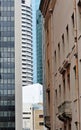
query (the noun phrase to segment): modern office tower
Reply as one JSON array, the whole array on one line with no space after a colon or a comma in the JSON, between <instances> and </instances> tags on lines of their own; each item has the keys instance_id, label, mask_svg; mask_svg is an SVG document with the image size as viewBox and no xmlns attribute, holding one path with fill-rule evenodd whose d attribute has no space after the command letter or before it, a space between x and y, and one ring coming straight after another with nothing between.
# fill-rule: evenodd
<instances>
[{"instance_id":1,"label":"modern office tower","mask_svg":"<svg viewBox=\"0 0 81 130\"><path fill-rule=\"evenodd\" d=\"M22 8L22 86L26 86L30 84L32 84L33 80L33 65L32 52L33 54L32 45L32 13L31 2L27 0L22 0L22 6L21 4Z\"/></svg>"},{"instance_id":2,"label":"modern office tower","mask_svg":"<svg viewBox=\"0 0 81 130\"><path fill-rule=\"evenodd\" d=\"M42 15L39 9L38 11L37 9L36 14L36 50L37 56L36 54L37 62L37 83L38 83L42 84L43 80L43 75L42 70L43 72L42 67Z\"/></svg>"},{"instance_id":3,"label":"modern office tower","mask_svg":"<svg viewBox=\"0 0 81 130\"><path fill-rule=\"evenodd\" d=\"M0 130L22 130L22 92L22 86L21 88L22 82L21 83L22 79L21 65L22 61L21 56L21 23L21 1L19 0L0 0Z\"/></svg>"},{"instance_id":4,"label":"modern office tower","mask_svg":"<svg viewBox=\"0 0 81 130\"><path fill-rule=\"evenodd\" d=\"M39 8L39 6L40 0L32 0L32 15L33 23L32 21L33 29L33 83L37 83L37 53L36 48L37 50L36 45L36 12Z\"/></svg>"}]
</instances>

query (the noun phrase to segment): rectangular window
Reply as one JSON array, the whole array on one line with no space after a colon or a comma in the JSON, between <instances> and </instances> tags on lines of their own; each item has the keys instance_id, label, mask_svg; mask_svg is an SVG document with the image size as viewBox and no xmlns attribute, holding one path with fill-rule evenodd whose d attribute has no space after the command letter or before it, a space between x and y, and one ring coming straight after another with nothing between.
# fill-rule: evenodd
<instances>
[{"instance_id":1,"label":"rectangular window","mask_svg":"<svg viewBox=\"0 0 81 130\"><path fill-rule=\"evenodd\" d=\"M39 122L39 125L42 126L44 125L44 122Z\"/></svg>"},{"instance_id":2,"label":"rectangular window","mask_svg":"<svg viewBox=\"0 0 81 130\"><path fill-rule=\"evenodd\" d=\"M62 36L62 45L63 57L64 59L65 53L65 44L64 33Z\"/></svg>"},{"instance_id":3,"label":"rectangular window","mask_svg":"<svg viewBox=\"0 0 81 130\"><path fill-rule=\"evenodd\" d=\"M71 19L72 17L72 25L74 29L74 14L73 12Z\"/></svg>"},{"instance_id":4,"label":"rectangular window","mask_svg":"<svg viewBox=\"0 0 81 130\"><path fill-rule=\"evenodd\" d=\"M54 66L55 64L54 68L56 74L57 62L56 51L55 49L54 56Z\"/></svg>"},{"instance_id":5,"label":"rectangular window","mask_svg":"<svg viewBox=\"0 0 81 130\"><path fill-rule=\"evenodd\" d=\"M25 0L22 0L22 3L25 4Z\"/></svg>"},{"instance_id":6,"label":"rectangular window","mask_svg":"<svg viewBox=\"0 0 81 130\"><path fill-rule=\"evenodd\" d=\"M50 80L50 64L49 59L47 63L48 63L48 81L50 82L49 78Z\"/></svg>"},{"instance_id":7,"label":"rectangular window","mask_svg":"<svg viewBox=\"0 0 81 130\"><path fill-rule=\"evenodd\" d=\"M70 74L68 74L67 77L68 87L70 91Z\"/></svg>"},{"instance_id":8,"label":"rectangular window","mask_svg":"<svg viewBox=\"0 0 81 130\"><path fill-rule=\"evenodd\" d=\"M61 85L59 85L59 97L61 100Z\"/></svg>"},{"instance_id":9,"label":"rectangular window","mask_svg":"<svg viewBox=\"0 0 81 130\"><path fill-rule=\"evenodd\" d=\"M63 77L63 87L64 99L65 99L66 92L65 89L65 74L64 72L62 79Z\"/></svg>"},{"instance_id":10,"label":"rectangular window","mask_svg":"<svg viewBox=\"0 0 81 130\"><path fill-rule=\"evenodd\" d=\"M76 66L74 66L74 67L73 70L74 68L75 79L76 81Z\"/></svg>"},{"instance_id":11,"label":"rectangular window","mask_svg":"<svg viewBox=\"0 0 81 130\"><path fill-rule=\"evenodd\" d=\"M57 106L57 88L55 91L55 95L56 103L56 108Z\"/></svg>"},{"instance_id":12,"label":"rectangular window","mask_svg":"<svg viewBox=\"0 0 81 130\"><path fill-rule=\"evenodd\" d=\"M39 118L43 118L43 115L39 115Z\"/></svg>"},{"instance_id":13,"label":"rectangular window","mask_svg":"<svg viewBox=\"0 0 81 130\"><path fill-rule=\"evenodd\" d=\"M60 42L58 45L58 62L60 66Z\"/></svg>"},{"instance_id":14,"label":"rectangular window","mask_svg":"<svg viewBox=\"0 0 81 130\"><path fill-rule=\"evenodd\" d=\"M68 56L69 52L69 28L67 24L66 29L66 56Z\"/></svg>"},{"instance_id":15,"label":"rectangular window","mask_svg":"<svg viewBox=\"0 0 81 130\"><path fill-rule=\"evenodd\" d=\"M67 37L67 41L69 41L69 28L67 24L66 31Z\"/></svg>"}]
</instances>

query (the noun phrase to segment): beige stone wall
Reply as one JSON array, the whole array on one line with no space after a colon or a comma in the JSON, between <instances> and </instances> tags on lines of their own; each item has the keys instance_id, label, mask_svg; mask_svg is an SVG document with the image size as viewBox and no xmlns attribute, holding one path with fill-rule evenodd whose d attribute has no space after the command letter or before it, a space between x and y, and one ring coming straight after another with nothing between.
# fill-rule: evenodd
<instances>
[{"instance_id":1,"label":"beige stone wall","mask_svg":"<svg viewBox=\"0 0 81 130\"><path fill-rule=\"evenodd\" d=\"M44 123L44 121L43 117L40 117L40 115L43 115L43 110L34 110L34 129L37 130L44 130L44 125L39 124L42 123Z\"/></svg>"},{"instance_id":2,"label":"beige stone wall","mask_svg":"<svg viewBox=\"0 0 81 130\"><path fill-rule=\"evenodd\" d=\"M45 26L44 24L45 30L45 54L44 54L46 58L45 61L45 67L46 65L45 72L45 76L46 82L45 80L46 86L46 92L43 94L46 94L47 100L46 114L50 117L50 124L49 126L51 130L80 130L81 128L81 86L81 58L81 15L80 10L81 12L81 6L79 10L78 3L79 0L56 0L56 2L55 6L52 6L55 1L50 2L47 8L47 11L45 15L44 10L43 4L42 3L41 9L44 15L45 19ZM61 111L58 109L60 107ZM61 109L60 106L61 106L63 107ZM57 118L60 117L61 119Z\"/></svg>"}]
</instances>

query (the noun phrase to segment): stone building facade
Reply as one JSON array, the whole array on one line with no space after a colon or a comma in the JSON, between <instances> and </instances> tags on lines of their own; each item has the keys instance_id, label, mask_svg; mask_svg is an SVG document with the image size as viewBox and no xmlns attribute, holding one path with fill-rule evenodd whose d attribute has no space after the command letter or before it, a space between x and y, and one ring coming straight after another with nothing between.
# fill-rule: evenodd
<instances>
[{"instance_id":1,"label":"stone building facade","mask_svg":"<svg viewBox=\"0 0 81 130\"><path fill-rule=\"evenodd\" d=\"M43 15L44 19L44 26L45 38L43 45L44 58L44 98L45 96L44 101L45 102L44 106L44 116L45 126L50 130L80 130L81 128L81 77L81 28L81 1L79 0L41 0L40 7L40 9Z\"/></svg>"}]
</instances>

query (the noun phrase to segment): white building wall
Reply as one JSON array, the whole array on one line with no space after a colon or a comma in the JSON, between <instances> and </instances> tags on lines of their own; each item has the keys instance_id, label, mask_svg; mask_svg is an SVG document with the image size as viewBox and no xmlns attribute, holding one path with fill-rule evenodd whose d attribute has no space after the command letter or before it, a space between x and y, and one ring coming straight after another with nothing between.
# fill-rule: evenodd
<instances>
[{"instance_id":1,"label":"white building wall","mask_svg":"<svg viewBox=\"0 0 81 130\"><path fill-rule=\"evenodd\" d=\"M43 101L43 86L39 84L32 84L34 85L29 85L22 88L23 94L23 102L26 103L40 103L38 102L42 103Z\"/></svg>"},{"instance_id":2,"label":"white building wall","mask_svg":"<svg viewBox=\"0 0 81 130\"><path fill-rule=\"evenodd\" d=\"M22 58L21 51L22 47L21 44L21 39L22 41L21 36L22 36L21 33L21 0L15 0L15 119L16 123L15 121L16 127L15 125L16 129L17 130L22 130L22 74L21 67L22 67L21 65L22 61L21 56Z\"/></svg>"},{"instance_id":3,"label":"white building wall","mask_svg":"<svg viewBox=\"0 0 81 130\"><path fill-rule=\"evenodd\" d=\"M33 66L32 59L32 51L33 53L32 48L32 14L31 1L25 0L24 0L25 2L26 3L21 3L22 11L22 86L26 86L27 85L32 84L33 78L33 68L32 64Z\"/></svg>"},{"instance_id":4,"label":"white building wall","mask_svg":"<svg viewBox=\"0 0 81 130\"><path fill-rule=\"evenodd\" d=\"M28 130L32 130L33 129L33 125L32 114L32 104L23 104L23 130L28 129Z\"/></svg>"}]
</instances>

